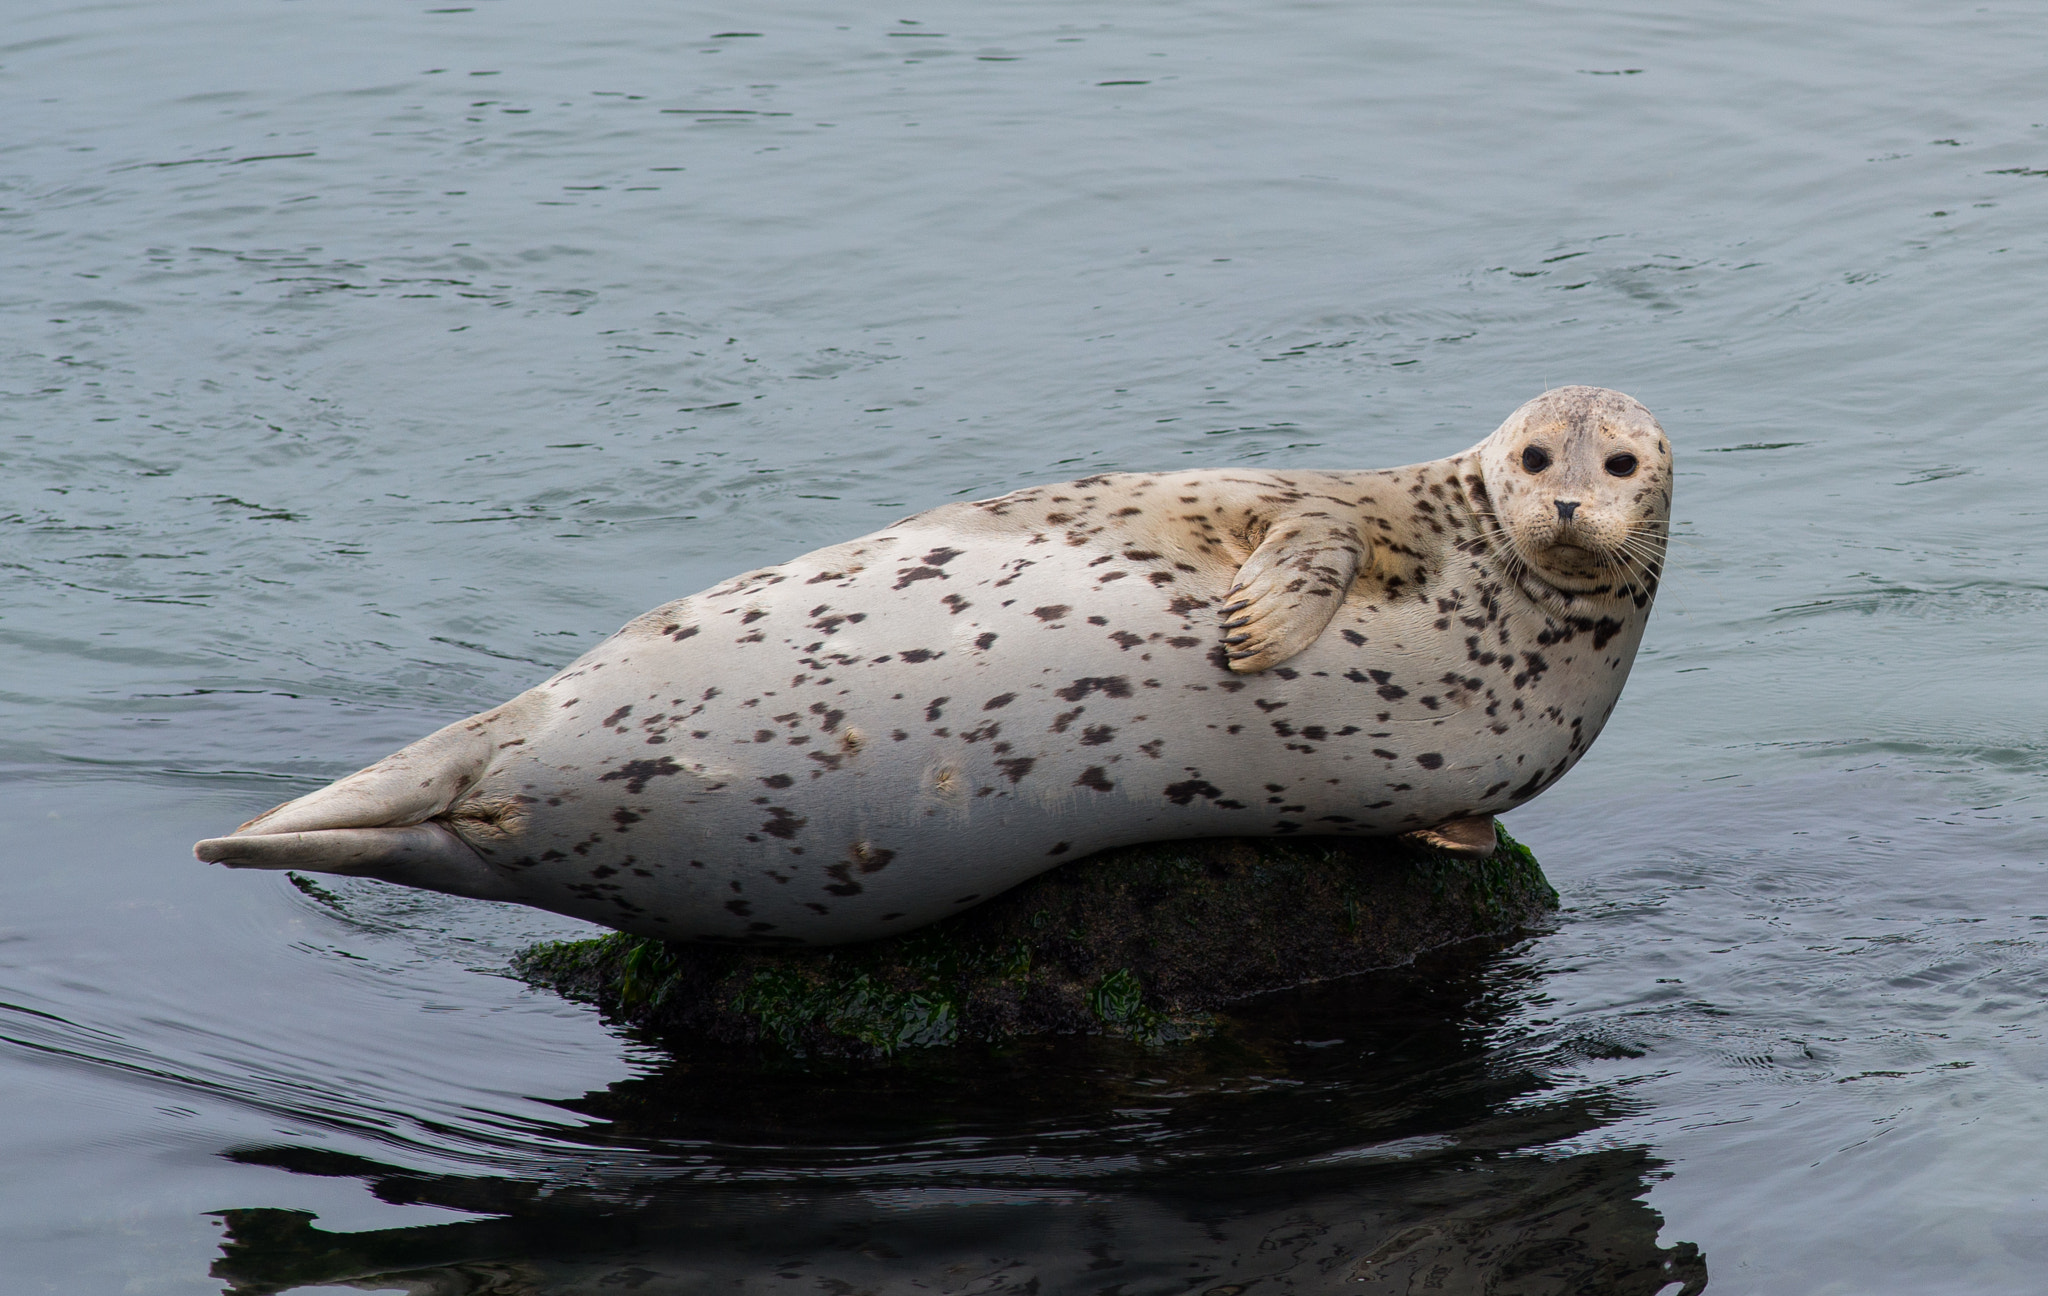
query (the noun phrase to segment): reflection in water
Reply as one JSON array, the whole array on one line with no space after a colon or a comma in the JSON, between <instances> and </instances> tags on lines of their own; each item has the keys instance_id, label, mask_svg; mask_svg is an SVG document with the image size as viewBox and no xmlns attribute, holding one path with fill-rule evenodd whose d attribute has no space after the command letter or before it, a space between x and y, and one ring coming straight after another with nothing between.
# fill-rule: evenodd
<instances>
[{"instance_id":1,"label":"reflection in water","mask_svg":"<svg viewBox=\"0 0 2048 1296\"><path fill-rule=\"evenodd\" d=\"M1657 1163L1633 1147L1554 1159L1528 1155L1477 1159L1344 1178L1340 1185L1223 1185L1155 1195L923 1188L895 1192L690 1189L629 1203L579 1189L542 1196L534 1186L371 1176L380 1195L505 1212L491 1220L345 1234L323 1232L302 1212L262 1209L225 1212L228 1239L214 1271L236 1296L262 1296L305 1285L351 1286L426 1294L735 1291L1209 1292L1294 1291L1607 1294L1652 1296L1679 1282L1688 1294L1705 1288L1705 1267L1693 1246L1658 1247L1659 1216L1639 1200Z\"/></svg>"},{"instance_id":2,"label":"reflection in water","mask_svg":"<svg viewBox=\"0 0 2048 1296\"><path fill-rule=\"evenodd\" d=\"M385 1202L442 1206L492 1218L349 1234L324 1232L306 1212L254 1209L222 1212L227 1236L213 1272L238 1296L325 1285L423 1293L772 1292L1263 1292L1639 1294L1704 1290L1706 1266L1693 1245L1659 1246L1660 1217L1642 1200L1661 1163L1640 1146L1548 1152L1603 1127L1627 1109L1609 1095L1559 1092L1499 1023L1527 991L1528 970L1511 955L1472 950L1418 967L1267 999L1247 1008L1230 1038L1150 1052L1114 1042L1064 1039L996 1052L949 1051L890 1067L746 1067L681 1051L656 1070L563 1105L589 1119L586 1154L504 1177L428 1174L304 1147L241 1148L231 1158L315 1175L360 1177Z\"/></svg>"}]
</instances>

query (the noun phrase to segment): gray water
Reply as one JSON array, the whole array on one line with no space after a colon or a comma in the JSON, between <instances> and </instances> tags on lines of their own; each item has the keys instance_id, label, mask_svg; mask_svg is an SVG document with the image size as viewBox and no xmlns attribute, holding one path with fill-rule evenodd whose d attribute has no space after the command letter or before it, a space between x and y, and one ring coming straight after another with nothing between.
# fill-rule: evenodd
<instances>
[{"instance_id":1,"label":"gray water","mask_svg":"<svg viewBox=\"0 0 2048 1296\"><path fill-rule=\"evenodd\" d=\"M2048 334L2048 6L1183 3L607 5L11 1L0 35L0 1291L271 1292L345 1280L383 1291L1677 1292L2020 1293L2048 1288L2043 682L2048 676L2042 337ZM1189 465L1383 467L1462 450L1537 390L1571 381L1622 388L1659 413L1680 455L1673 567L1623 704L1583 765L1511 820L1566 896L1556 927L1513 946L1269 1005L1240 1044L1149 1053L1073 1043L869 1070L737 1073L639 1041L502 973L522 944L586 930L564 918L357 883L315 891L194 863L188 844L529 685L650 605L932 505L1095 471Z\"/></svg>"}]
</instances>

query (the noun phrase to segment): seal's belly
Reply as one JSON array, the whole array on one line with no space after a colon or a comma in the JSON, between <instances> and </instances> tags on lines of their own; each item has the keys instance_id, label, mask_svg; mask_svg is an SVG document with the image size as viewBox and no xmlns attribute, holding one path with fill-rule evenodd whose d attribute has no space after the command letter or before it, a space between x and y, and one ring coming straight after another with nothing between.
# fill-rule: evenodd
<instances>
[{"instance_id":1,"label":"seal's belly","mask_svg":"<svg viewBox=\"0 0 2048 1296\"><path fill-rule=\"evenodd\" d=\"M1618 695L1635 639L1592 647L1584 637L1545 650L1540 671L1514 655L1468 650L1474 627L1445 621L1433 596L1382 609L1355 595L1313 647L1278 669L1246 677L1226 669L1215 612L1235 569L1219 561L1114 545L1020 545L911 524L732 581L642 617L560 674L497 712L508 738L468 804L491 809L465 837L513 875L529 903L681 939L827 942L875 937L945 916L1068 859L1118 843L1185 836L1395 832L1519 804L1563 773L1592 740ZM1443 669L1465 655L1470 674Z\"/></svg>"}]
</instances>

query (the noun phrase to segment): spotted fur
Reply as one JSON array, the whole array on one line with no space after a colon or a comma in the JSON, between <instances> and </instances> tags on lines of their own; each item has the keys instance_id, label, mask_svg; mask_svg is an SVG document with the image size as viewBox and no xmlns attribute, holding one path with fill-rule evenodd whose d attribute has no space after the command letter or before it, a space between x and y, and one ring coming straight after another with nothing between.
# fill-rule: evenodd
<instances>
[{"instance_id":1,"label":"spotted fur","mask_svg":"<svg viewBox=\"0 0 2048 1296\"><path fill-rule=\"evenodd\" d=\"M1065 860L1129 841L1211 835L1392 834L1506 810L1539 794L1581 758L1617 703L1661 575L1671 488L1669 441L1647 409L1619 393L1575 386L1544 393L1472 450L1430 463L1363 473L1224 470L1102 475L939 508L654 609L537 688L208 843L198 854L233 865L331 870L522 902L627 930L702 942L830 943L891 935L957 912Z\"/></svg>"}]
</instances>

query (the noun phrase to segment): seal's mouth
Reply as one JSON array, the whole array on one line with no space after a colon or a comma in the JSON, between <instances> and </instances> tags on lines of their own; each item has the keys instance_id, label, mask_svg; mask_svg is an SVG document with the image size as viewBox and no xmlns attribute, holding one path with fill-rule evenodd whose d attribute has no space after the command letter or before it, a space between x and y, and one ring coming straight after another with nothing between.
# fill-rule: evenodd
<instances>
[{"instance_id":1,"label":"seal's mouth","mask_svg":"<svg viewBox=\"0 0 2048 1296\"><path fill-rule=\"evenodd\" d=\"M1601 565L1601 558L1593 551L1574 544L1558 543L1548 547L1545 557L1559 564L1584 567Z\"/></svg>"}]
</instances>

